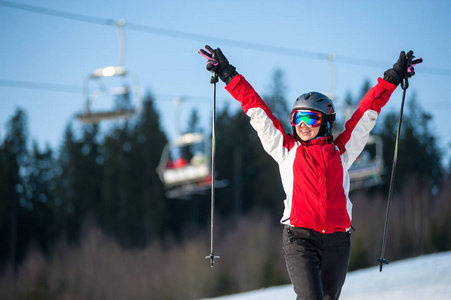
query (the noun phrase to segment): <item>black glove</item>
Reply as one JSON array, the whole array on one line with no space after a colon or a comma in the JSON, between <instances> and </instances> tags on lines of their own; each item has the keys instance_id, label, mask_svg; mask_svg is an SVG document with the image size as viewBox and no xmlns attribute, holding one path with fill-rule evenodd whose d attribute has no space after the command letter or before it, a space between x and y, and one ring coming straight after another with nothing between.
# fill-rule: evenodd
<instances>
[{"instance_id":1,"label":"black glove","mask_svg":"<svg viewBox=\"0 0 451 300\"><path fill-rule=\"evenodd\" d=\"M396 85L399 85L403 79L407 79L415 75L415 72L413 66L422 62L422 59L413 60L414 56L413 55L413 51L409 51L406 55L404 51L401 51L398 61L394 64L392 69L387 70L384 74L384 79Z\"/></svg>"},{"instance_id":2,"label":"black glove","mask_svg":"<svg viewBox=\"0 0 451 300\"><path fill-rule=\"evenodd\" d=\"M231 81L234 76L238 74L235 67L229 64L227 59L219 48L213 50L210 46L206 45L204 49L198 50L199 54L208 59L206 69L211 72L217 73L222 81L227 84Z\"/></svg>"}]
</instances>

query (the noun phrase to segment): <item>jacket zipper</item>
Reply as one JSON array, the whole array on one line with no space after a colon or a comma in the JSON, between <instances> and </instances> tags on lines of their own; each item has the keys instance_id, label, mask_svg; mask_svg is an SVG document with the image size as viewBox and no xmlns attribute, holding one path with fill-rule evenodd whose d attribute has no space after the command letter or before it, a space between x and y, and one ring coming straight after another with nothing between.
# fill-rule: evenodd
<instances>
[{"instance_id":1,"label":"jacket zipper","mask_svg":"<svg viewBox=\"0 0 451 300\"><path fill-rule=\"evenodd\" d=\"M328 212L327 214L328 208L328 201L327 184L327 173L325 160L324 155L323 148L321 145L321 151L323 162L324 167L325 185L326 190L325 193L326 198L325 201L325 227L327 227L323 231L324 234L327 230L328 226Z\"/></svg>"}]
</instances>

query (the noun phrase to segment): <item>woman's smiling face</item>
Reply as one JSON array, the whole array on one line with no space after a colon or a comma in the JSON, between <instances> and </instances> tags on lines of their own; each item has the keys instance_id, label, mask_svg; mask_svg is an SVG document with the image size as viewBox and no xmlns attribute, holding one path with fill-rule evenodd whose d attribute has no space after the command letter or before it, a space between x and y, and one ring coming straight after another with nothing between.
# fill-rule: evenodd
<instances>
[{"instance_id":1,"label":"woman's smiling face","mask_svg":"<svg viewBox=\"0 0 451 300\"><path fill-rule=\"evenodd\" d=\"M299 126L295 126L297 134L302 141L308 141L313 139L318 135L320 128L320 126L315 127L311 127L307 126L304 122L301 122Z\"/></svg>"}]
</instances>

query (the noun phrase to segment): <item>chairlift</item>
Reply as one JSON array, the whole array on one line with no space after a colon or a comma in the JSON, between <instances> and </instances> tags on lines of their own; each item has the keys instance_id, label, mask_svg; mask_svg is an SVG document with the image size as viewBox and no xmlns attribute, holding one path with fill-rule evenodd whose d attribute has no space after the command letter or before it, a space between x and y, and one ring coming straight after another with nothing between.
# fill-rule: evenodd
<instances>
[{"instance_id":1,"label":"chairlift","mask_svg":"<svg viewBox=\"0 0 451 300\"><path fill-rule=\"evenodd\" d=\"M382 182L381 177L383 170L383 160L382 156L383 148L382 140L379 136L370 135L367 144L361 154L357 158L349 170L350 180L350 190L353 190L371 187L379 184Z\"/></svg>"},{"instance_id":2,"label":"chairlift","mask_svg":"<svg viewBox=\"0 0 451 300\"><path fill-rule=\"evenodd\" d=\"M120 53L117 65L96 69L85 78L83 89L83 96L85 100L85 105L82 113L76 116L84 123L96 124L104 120L123 119L128 119L134 114L139 112L142 106L142 96L141 89L137 77L127 70L122 66L125 56L125 38L122 28L126 22L120 19L116 24L120 45ZM100 98L111 104L116 100L120 104L116 107L112 107L102 110L93 106L94 102L99 102Z\"/></svg>"},{"instance_id":3,"label":"chairlift","mask_svg":"<svg viewBox=\"0 0 451 300\"><path fill-rule=\"evenodd\" d=\"M167 191L167 198L186 198L193 194L198 194L210 188L212 178L211 173L210 144L210 139L199 133L188 133L183 135L166 145L163 150L159 165L157 168L157 172Z\"/></svg>"}]
</instances>

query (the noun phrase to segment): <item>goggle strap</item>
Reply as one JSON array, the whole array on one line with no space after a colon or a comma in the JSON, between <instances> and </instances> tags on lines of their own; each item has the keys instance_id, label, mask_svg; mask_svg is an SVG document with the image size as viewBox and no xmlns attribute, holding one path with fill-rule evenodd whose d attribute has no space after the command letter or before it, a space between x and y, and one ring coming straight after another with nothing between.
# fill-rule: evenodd
<instances>
[{"instance_id":1,"label":"goggle strap","mask_svg":"<svg viewBox=\"0 0 451 300\"><path fill-rule=\"evenodd\" d=\"M334 122L336 118L335 115L336 114L331 114L327 115L323 114L323 123L330 122Z\"/></svg>"}]
</instances>

